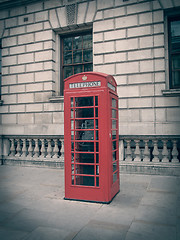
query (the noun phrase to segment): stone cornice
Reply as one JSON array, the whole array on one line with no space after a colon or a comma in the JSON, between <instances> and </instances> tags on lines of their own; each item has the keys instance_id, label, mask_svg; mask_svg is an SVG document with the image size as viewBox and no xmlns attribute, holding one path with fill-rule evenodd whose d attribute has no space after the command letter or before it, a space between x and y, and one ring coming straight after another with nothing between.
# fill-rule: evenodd
<instances>
[{"instance_id":1,"label":"stone cornice","mask_svg":"<svg viewBox=\"0 0 180 240\"><path fill-rule=\"evenodd\" d=\"M41 0L0 0L0 8L1 10L4 9L10 8L23 5L31 3L36 3L34 2L43 1Z\"/></svg>"}]
</instances>

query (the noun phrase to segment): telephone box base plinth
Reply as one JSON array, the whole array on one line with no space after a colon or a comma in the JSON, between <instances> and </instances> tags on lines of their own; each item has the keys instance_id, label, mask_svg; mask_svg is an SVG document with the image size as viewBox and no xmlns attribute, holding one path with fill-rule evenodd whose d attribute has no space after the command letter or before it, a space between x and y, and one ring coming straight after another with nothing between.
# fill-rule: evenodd
<instances>
[{"instance_id":1,"label":"telephone box base plinth","mask_svg":"<svg viewBox=\"0 0 180 240\"><path fill-rule=\"evenodd\" d=\"M104 204L110 204L113 200L118 194L120 191L120 189L111 200L106 202L100 201L86 200L81 199L77 199L65 198L64 196L64 200L74 201L85 202L95 203Z\"/></svg>"}]
</instances>

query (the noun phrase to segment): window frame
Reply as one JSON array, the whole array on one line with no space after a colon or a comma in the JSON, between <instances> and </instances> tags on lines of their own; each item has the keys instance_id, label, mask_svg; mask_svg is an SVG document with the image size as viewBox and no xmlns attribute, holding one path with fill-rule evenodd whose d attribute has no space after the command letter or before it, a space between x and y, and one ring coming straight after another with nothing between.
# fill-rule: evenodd
<instances>
[{"instance_id":1,"label":"window frame","mask_svg":"<svg viewBox=\"0 0 180 240\"><path fill-rule=\"evenodd\" d=\"M59 39L60 48L59 65L60 72L59 76L60 80L59 79L60 83L59 85L60 89L59 94L60 92L60 96L63 96L64 84L64 72L63 68L66 66L70 66L83 65L83 66L87 64L92 64L92 68L93 68L93 33L92 28L91 28L80 31L77 31L61 33L59 36L60 40ZM65 38L88 35L89 34L91 34L92 36L92 61L90 62L83 63L83 60L81 63L75 64L64 65L63 62L63 42Z\"/></svg>"},{"instance_id":2,"label":"window frame","mask_svg":"<svg viewBox=\"0 0 180 240\"><path fill-rule=\"evenodd\" d=\"M165 82L166 86L165 90L162 90L162 94L165 96L180 96L180 88L170 88L170 70L169 47L169 28L168 23L169 19L173 18L177 16L180 16L180 8L175 8L177 9L172 9L164 10L164 22L165 32L164 30L165 38L165 73Z\"/></svg>"},{"instance_id":3,"label":"window frame","mask_svg":"<svg viewBox=\"0 0 180 240\"><path fill-rule=\"evenodd\" d=\"M0 38L0 105L2 105L2 99L1 101L2 97L2 95L1 97L2 93L1 91L2 81L2 42Z\"/></svg>"},{"instance_id":4,"label":"window frame","mask_svg":"<svg viewBox=\"0 0 180 240\"><path fill-rule=\"evenodd\" d=\"M176 51L178 52L172 50L171 32L171 23L174 21L179 20L180 22L180 15L176 15L172 16L168 16L167 18L168 32L168 57L169 73L169 89L173 90L174 89L180 89L180 85L174 86L173 82L173 78L172 74L173 74L172 56L178 53L179 55L180 53L180 51Z\"/></svg>"}]
</instances>

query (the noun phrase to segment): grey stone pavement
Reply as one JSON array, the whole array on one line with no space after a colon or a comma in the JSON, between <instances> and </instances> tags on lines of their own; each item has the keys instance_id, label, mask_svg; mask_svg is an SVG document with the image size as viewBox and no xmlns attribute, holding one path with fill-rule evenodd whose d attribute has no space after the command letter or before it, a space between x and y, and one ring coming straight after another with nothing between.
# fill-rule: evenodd
<instances>
[{"instance_id":1,"label":"grey stone pavement","mask_svg":"<svg viewBox=\"0 0 180 240\"><path fill-rule=\"evenodd\" d=\"M121 191L109 205L103 204L64 200L64 174L62 169L54 169L33 167L9 166L0 166L0 240L59 240L63 239L68 240L99 240L104 239L121 240L180 240L180 177L149 175L120 174L120 183Z\"/></svg>"}]
</instances>

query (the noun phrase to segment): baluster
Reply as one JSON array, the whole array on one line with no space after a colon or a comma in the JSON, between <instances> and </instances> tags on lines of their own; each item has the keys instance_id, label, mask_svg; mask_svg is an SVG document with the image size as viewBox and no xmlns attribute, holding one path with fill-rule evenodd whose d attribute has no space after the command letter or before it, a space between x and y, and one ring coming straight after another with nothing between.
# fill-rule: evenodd
<instances>
[{"instance_id":1,"label":"baluster","mask_svg":"<svg viewBox=\"0 0 180 240\"><path fill-rule=\"evenodd\" d=\"M156 140L152 141L154 142L154 148L152 154L154 155L154 159L153 157L152 162L159 162L159 154L158 145L157 147L158 141Z\"/></svg>"},{"instance_id":2,"label":"baluster","mask_svg":"<svg viewBox=\"0 0 180 240\"><path fill-rule=\"evenodd\" d=\"M28 149L28 153L27 156L31 158L33 155L33 150L32 143L32 139L28 139L29 145Z\"/></svg>"},{"instance_id":3,"label":"baluster","mask_svg":"<svg viewBox=\"0 0 180 240\"><path fill-rule=\"evenodd\" d=\"M135 153L134 151L135 156L134 161L138 162L142 161L141 160L140 156L141 154L139 146L139 142L141 141L137 140L133 140L135 141L136 148L135 149Z\"/></svg>"},{"instance_id":4,"label":"baluster","mask_svg":"<svg viewBox=\"0 0 180 240\"><path fill-rule=\"evenodd\" d=\"M175 163L179 163L179 159L177 158L178 154L177 145L177 140L173 140L172 142L173 142L172 156L172 162Z\"/></svg>"},{"instance_id":5,"label":"baluster","mask_svg":"<svg viewBox=\"0 0 180 240\"><path fill-rule=\"evenodd\" d=\"M26 139L22 139L23 144L22 151L22 155L20 156L25 157L26 157L27 150L26 145Z\"/></svg>"},{"instance_id":6,"label":"baluster","mask_svg":"<svg viewBox=\"0 0 180 240\"><path fill-rule=\"evenodd\" d=\"M144 154L144 158L143 161L146 162L150 162L150 152L148 146L148 140L144 140L145 144Z\"/></svg>"},{"instance_id":7,"label":"baluster","mask_svg":"<svg viewBox=\"0 0 180 240\"><path fill-rule=\"evenodd\" d=\"M45 157L50 158L52 157L52 150L51 143L51 139L47 139L48 144L47 151L47 156Z\"/></svg>"},{"instance_id":8,"label":"baluster","mask_svg":"<svg viewBox=\"0 0 180 240\"><path fill-rule=\"evenodd\" d=\"M54 141L55 145L53 150L54 156L53 154L53 158L59 158L58 151L59 153L58 143L58 139L55 139Z\"/></svg>"},{"instance_id":9,"label":"baluster","mask_svg":"<svg viewBox=\"0 0 180 240\"><path fill-rule=\"evenodd\" d=\"M15 156L15 139L10 139L11 143L10 152L9 156Z\"/></svg>"},{"instance_id":10,"label":"baluster","mask_svg":"<svg viewBox=\"0 0 180 240\"><path fill-rule=\"evenodd\" d=\"M64 160L64 139L61 139L61 154L60 158L63 163Z\"/></svg>"},{"instance_id":11,"label":"baluster","mask_svg":"<svg viewBox=\"0 0 180 240\"><path fill-rule=\"evenodd\" d=\"M20 139L17 139L17 146L16 150L17 152L15 156L18 157L22 156L21 155L21 152Z\"/></svg>"},{"instance_id":12,"label":"baluster","mask_svg":"<svg viewBox=\"0 0 180 240\"><path fill-rule=\"evenodd\" d=\"M40 148L41 156L39 157L43 158L47 157L46 156L45 141L45 139L40 139L41 143L41 150Z\"/></svg>"},{"instance_id":13,"label":"baluster","mask_svg":"<svg viewBox=\"0 0 180 240\"><path fill-rule=\"evenodd\" d=\"M130 162L132 161L132 151L130 145L131 140L126 140L127 144L126 155L125 161Z\"/></svg>"},{"instance_id":14,"label":"baluster","mask_svg":"<svg viewBox=\"0 0 180 240\"><path fill-rule=\"evenodd\" d=\"M39 157L39 148L38 139L33 140L35 141L34 155L34 157Z\"/></svg>"},{"instance_id":15,"label":"baluster","mask_svg":"<svg viewBox=\"0 0 180 240\"><path fill-rule=\"evenodd\" d=\"M169 155L167 147L167 140L162 140L163 144L162 157L163 155L162 162L164 162L168 163L169 161L168 157Z\"/></svg>"}]
</instances>

